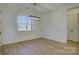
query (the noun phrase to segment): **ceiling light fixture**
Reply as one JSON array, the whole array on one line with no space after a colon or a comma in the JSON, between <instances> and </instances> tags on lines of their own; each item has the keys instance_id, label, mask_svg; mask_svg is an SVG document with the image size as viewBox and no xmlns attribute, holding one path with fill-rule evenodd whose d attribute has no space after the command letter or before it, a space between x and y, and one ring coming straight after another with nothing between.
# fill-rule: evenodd
<instances>
[{"instance_id":1,"label":"ceiling light fixture","mask_svg":"<svg viewBox=\"0 0 79 59\"><path fill-rule=\"evenodd\" d=\"M33 8L33 15L29 15L29 17L33 20L38 20L39 22L40 18L41 17L35 16L34 12L35 13L39 11L37 11L34 9ZM36 8L37 7L37 3L32 3L33 7ZM39 13L37 13L37 14L38 14Z\"/></svg>"}]
</instances>

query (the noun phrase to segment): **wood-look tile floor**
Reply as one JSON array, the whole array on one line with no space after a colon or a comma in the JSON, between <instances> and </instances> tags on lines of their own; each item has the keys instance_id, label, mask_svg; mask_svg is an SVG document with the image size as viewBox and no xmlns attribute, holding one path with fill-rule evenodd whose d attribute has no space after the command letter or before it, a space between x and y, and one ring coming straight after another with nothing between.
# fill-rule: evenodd
<instances>
[{"instance_id":1,"label":"wood-look tile floor","mask_svg":"<svg viewBox=\"0 0 79 59\"><path fill-rule=\"evenodd\" d=\"M42 38L40 38L38 39L32 40L21 42L18 43L5 45L1 46L1 54L4 55L62 55L67 54L65 55L70 55L73 54L71 55L75 54L79 54L79 44L71 42L67 43L68 44L61 43L46 39Z\"/></svg>"}]
</instances>

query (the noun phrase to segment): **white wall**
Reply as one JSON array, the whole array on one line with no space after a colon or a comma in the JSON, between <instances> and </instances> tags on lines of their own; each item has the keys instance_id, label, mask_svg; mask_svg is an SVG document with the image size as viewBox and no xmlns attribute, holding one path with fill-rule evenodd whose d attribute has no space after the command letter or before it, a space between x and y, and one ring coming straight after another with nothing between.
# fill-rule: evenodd
<instances>
[{"instance_id":1,"label":"white wall","mask_svg":"<svg viewBox=\"0 0 79 59\"><path fill-rule=\"evenodd\" d=\"M6 9L4 9L4 6L3 9L5 10L1 10L3 11L4 25L4 29L3 27L4 31L4 37L2 41L3 44L5 44L17 42L27 40L38 38L40 37L40 32L41 34L41 38L42 37L57 41L62 42L66 42L67 40L67 29L66 31L67 27L66 19L67 21L66 16L66 11L68 7L69 9L69 4L68 6L64 6L60 8L53 10L55 11L48 12L44 14L42 14L41 18L42 16L41 23L39 22L35 22L37 23L36 26L36 31L29 32L25 31L27 32L18 32L17 29L16 16L19 14L29 14L32 12L27 11L23 8L19 9L20 8L17 9L18 6L12 5L10 5L6 7ZM41 29L41 33L40 30L40 28ZM72 6L71 4L70 7ZM41 25L41 28L40 27Z\"/></svg>"},{"instance_id":2,"label":"white wall","mask_svg":"<svg viewBox=\"0 0 79 59\"><path fill-rule=\"evenodd\" d=\"M66 31L66 21L65 10L61 8L57 10L56 10L46 14L47 15L44 15L42 19L43 23L42 22L43 26L43 30L42 33L43 37L57 41L62 42L66 42L66 36L67 38Z\"/></svg>"},{"instance_id":3,"label":"white wall","mask_svg":"<svg viewBox=\"0 0 79 59\"><path fill-rule=\"evenodd\" d=\"M61 8L55 9L53 12L53 10L47 13L42 15L42 22L41 20L42 27L41 31L42 37L46 38L57 41L66 43L67 41L67 9L71 8L75 6L78 6L79 4L69 4L67 5L59 7Z\"/></svg>"},{"instance_id":4,"label":"white wall","mask_svg":"<svg viewBox=\"0 0 79 59\"><path fill-rule=\"evenodd\" d=\"M26 15L31 13L27 11L23 11L26 10L22 8L20 9L16 9L18 8L14 6L16 5L12 5L12 4L8 6L7 7L7 8L4 13L4 37L2 41L2 44L14 43L17 42L27 40L38 38L40 37L39 31L40 33L39 25L40 27L39 23L41 22L35 22L37 23L35 31L28 32L26 31L22 32L18 32L17 30L17 26L16 19L17 15L23 14L27 14ZM29 13L26 13L27 12Z\"/></svg>"}]
</instances>

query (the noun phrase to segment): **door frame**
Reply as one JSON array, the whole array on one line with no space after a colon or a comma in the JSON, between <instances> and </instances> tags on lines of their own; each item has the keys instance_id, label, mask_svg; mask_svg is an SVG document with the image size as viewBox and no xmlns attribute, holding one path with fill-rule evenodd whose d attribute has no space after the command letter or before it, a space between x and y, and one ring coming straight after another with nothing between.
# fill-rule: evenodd
<instances>
[{"instance_id":1,"label":"door frame","mask_svg":"<svg viewBox=\"0 0 79 59\"><path fill-rule=\"evenodd\" d=\"M3 32L4 33L3 25L4 27L3 20L4 22L3 15L0 11L0 15L1 21L0 19L1 30L1 34L0 45L2 45L2 41L4 36Z\"/></svg>"},{"instance_id":2,"label":"door frame","mask_svg":"<svg viewBox=\"0 0 79 59\"><path fill-rule=\"evenodd\" d=\"M68 14L69 10L78 9L79 9L79 6L75 6L77 7L74 7L67 9L67 42L69 40L68 37L69 37L68 34L68 22L69 24L68 19ZM75 34L77 35L74 34L76 39L72 40L72 41L77 42L78 38L78 33ZM79 22L75 22L78 23L76 25L77 27L76 28L77 33L79 28L78 27ZM75 14L76 16L79 15L79 12L75 12L74 16ZM78 21L79 21L79 20L75 20ZM77 19L78 19L78 18L77 17ZM74 29L73 30L74 32Z\"/></svg>"}]
</instances>

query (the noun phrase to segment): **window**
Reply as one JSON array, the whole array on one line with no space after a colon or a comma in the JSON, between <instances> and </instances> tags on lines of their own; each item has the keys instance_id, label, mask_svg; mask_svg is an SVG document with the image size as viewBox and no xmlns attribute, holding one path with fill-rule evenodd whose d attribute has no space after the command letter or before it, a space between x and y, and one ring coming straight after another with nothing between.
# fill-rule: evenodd
<instances>
[{"instance_id":1,"label":"window","mask_svg":"<svg viewBox=\"0 0 79 59\"><path fill-rule=\"evenodd\" d=\"M30 17L26 16L17 16L17 21L18 27L18 31L31 31L32 29L32 21Z\"/></svg>"}]
</instances>

